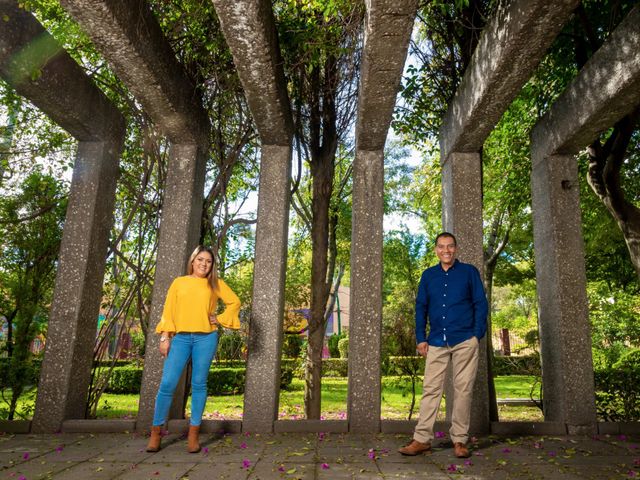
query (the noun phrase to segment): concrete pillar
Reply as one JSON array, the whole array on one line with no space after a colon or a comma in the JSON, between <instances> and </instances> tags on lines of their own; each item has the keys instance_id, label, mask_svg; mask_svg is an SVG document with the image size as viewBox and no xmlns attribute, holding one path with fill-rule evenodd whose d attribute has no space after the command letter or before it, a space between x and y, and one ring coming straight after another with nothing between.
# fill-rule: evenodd
<instances>
[{"instance_id":1,"label":"concrete pillar","mask_svg":"<svg viewBox=\"0 0 640 480\"><path fill-rule=\"evenodd\" d=\"M596 420L594 384L584 256L584 248L582 236L577 160L571 155L555 155L534 160L532 175L532 191L535 255L543 377L545 420L567 423L570 434L594 433Z\"/></svg>"},{"instance_id":2,"label":"concrete pillar","mask_svg":"<svg viewBox=\"0 0 640 480\"><path fill-rule=\"evenodd\" d=\"M473 264L483 276L484 255L483 251L482 194L482 162L480 153L461 153L453 152L446 157L442 166L443 228L456 236L459 247L458 258L463 262ZM484 433L490 431L488 373L487 342L486 337L480 341L478 372L474 388L470 430L474 433ZM452 388L447 387L447 416L451 417L449 405L452 395Z\"/></svg>"},{"instance_id":3,"label":"concrete pillar","mask_svg":"<svg viewBox=\"0 0 640 480\"><path fill-rule=\"evenodd\" d=\"M383 150L368 151L364 150L357 150L354 163L353 178L352 236L351 255L351 292L348 365L348 412L349 428L350 432L374 433L380 431L381 395L381 367L382 281L384 159Z\"/></svg>"},{"instance_id":4,"label":"concrete pillar","mask_svg":"<svg viewBox=\"0 0 640 480\"><path fill-rule=\"evenodd\" d=\"M252 313L250 322L247 367L244 403L243 430L253 432L273 432L274 422L277 418L279 397L281 349L283 330L284 295L287 254L291 166L291 146L263 145L259 184L258 213L257 218Z\"/></svg>"},{"instance_id":5,"label":"concrete pillar","mask_svg":"<svg viewBox=\"0 0 640 480\"><path fill-rule=\"evenodd\" d=\"M84 418L93 356L109 235L113 220L113 210L119 157L122 146L122 137L111 141L79 141L59 257L59 265L49 320L46 347L41 373L32 425L32 432L54 432L60 430L63 420Z\"/></svg>"},{"instance_id":6,"label":"concrete pillar","mask_svg":"<svg viewBox=\"0 0 640 480\"><path fill-rule=\"evenodd\" d=\"M205 170L207 150L194 144L171 144L170 156L163 204L150 317L145 353L145 366L143 374L136 427L137 431L146 431L152 423L155 400L162 374L163 360L158 351L159 336L155 334L155 328L161 317L167 291L174 278L186 274L186 264L190 255L198 242L200 231L204 189ZM184 397L185 381L184 377L176 391L169 418L184 418Z\"/></svg>"}]
</instances>

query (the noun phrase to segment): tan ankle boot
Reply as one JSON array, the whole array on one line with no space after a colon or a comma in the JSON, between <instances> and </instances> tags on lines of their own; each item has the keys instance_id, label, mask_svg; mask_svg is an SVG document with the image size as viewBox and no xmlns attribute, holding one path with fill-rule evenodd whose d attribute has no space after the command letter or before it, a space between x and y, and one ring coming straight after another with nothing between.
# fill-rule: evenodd
<instances>
[{"instance_id":1,"label":"tan ankle boot","mask_svg":"<svg viewBox=\"0 0 640 480\"><path fill-rule=\"evenodd\" d=\"M151 432L148 444L146 450L148 452L157 452L160 450L161 442L161 426L151 426Z\"/></svg>"},{"instance_id":2,"label":"tan ankle boot","mask_svg":"<svg viewBox=\"0 0 640 480\"><path fill-rule=\"evenodd\" d=\"M188 437L188 453L198 453L201 449L199 442L199 434L200 426L192 426L192 424L189 428Z\"/></svg>"}]
</instances>

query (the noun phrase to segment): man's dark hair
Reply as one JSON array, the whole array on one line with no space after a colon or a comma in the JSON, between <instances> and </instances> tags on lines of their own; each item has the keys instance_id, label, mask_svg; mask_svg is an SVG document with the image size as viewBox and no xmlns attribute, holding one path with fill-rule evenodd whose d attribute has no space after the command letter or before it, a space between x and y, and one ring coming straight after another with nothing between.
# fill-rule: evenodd
<instances>
[{"instance_id":1,"label":"man's dark hair","mask_svg":"<svg viewBox=\"0 0 640 480\"><path fill-rule=\"evenodd\" d=\"M456 237L452 234L448 232L444 231L436 236L434 244L437 245L439 239L445 237L452 238L454 242L454 245L457 246L457 242Z\"/></svg>"}]
</instances>

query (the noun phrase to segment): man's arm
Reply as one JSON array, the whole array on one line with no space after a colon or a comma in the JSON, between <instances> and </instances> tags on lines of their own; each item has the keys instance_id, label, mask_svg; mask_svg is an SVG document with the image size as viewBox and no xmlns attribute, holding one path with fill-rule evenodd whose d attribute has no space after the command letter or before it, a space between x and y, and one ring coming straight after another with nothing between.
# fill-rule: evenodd
<instances>
[{"instance_id":1,"label":"man's arm","mask_svg":"<svg viewBox=\"0 0 640 480\"><path fill-rule=\"evenodd\" d=\"M474 311L474 322L475 336L480 340L486 334L487 326L488 304L483 284L478 270L474 267L472 271L471 279L472 293L472 300Z\"/></svg>"},{"instance_id":2,"label":"man's arm","mask_svg":"<svg viewBox=\"0 0 640 480\"><path fill-rule=\"evenodd\" d=\"M427 342L426 329L427 322L428 302L427 289L426 272L423 272L419 285L418 292L416 299L415 314L415 332L417 345Z\"/></svg>"}]
</instances>

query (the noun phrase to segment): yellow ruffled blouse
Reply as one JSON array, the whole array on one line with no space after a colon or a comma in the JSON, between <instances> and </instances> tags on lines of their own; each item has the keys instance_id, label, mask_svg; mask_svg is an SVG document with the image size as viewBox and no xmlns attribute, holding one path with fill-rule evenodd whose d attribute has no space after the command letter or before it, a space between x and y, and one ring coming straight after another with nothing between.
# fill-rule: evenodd
<instances>
[{"instance_id":1,"label":"yellow ruffled blouse","mask_svg":"<svg viewBox=\"0 0 640 480\"><path fill-rule=\"evenodd\" d=\"M218 279L218 291L212 291L206 278L200 278L189 276L180 276L173 281L167 293L161 320L156 327L156 333L167 332L196 332L209 333L217 329L217 326L210 324L209 315L215 312L218 300L222 300L226 307L223 313L217 315L218 322L225 328L240 329L239 313L241 304L239 299L223 280Z\"/></svg>"}]
</instances>

